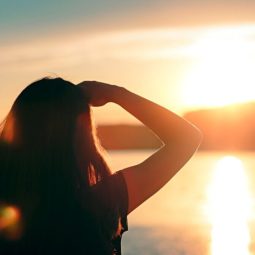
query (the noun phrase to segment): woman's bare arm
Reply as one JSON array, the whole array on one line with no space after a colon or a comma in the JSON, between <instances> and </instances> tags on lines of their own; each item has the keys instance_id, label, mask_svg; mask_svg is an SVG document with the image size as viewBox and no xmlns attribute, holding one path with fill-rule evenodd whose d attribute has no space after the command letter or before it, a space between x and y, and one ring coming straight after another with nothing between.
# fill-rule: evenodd
<instances>
[{"instance_id":1,"label":"woman's bare arm","mask_svg":"<svg viewBox=\"0 0 255 255\"><path fill-rule=\"evenodd\" d=\"M199 130L190 123L163 107L131 92L121 87L95 82L90 83L92 84L87 83L87 91L91 96L91 104L95 106L99 106L111 101L119 105L135 117L154 132L162 142L162 147L142 163L126 168L122 170L127 186L129 198L129 204L128 213L132 211L154 194L168 182L183 166L190 158L199 146L201 139L201 134Z\"/></svg>"}]
</instances>

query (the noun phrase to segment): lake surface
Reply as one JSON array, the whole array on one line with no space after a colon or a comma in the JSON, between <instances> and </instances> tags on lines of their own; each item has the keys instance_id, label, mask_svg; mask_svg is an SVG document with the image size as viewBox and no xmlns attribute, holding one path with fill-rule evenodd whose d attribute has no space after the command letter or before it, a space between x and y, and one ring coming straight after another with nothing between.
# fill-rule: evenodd
<instances>
[{"instance_id":1,"label":"lake surface","mask_svg":"<svg viewBox=\"0 0 255 255\"><path fill-rule=\"evenodd\" d=\"M255 153L251 152L215 153L208 152L198 152L167 185L128 216L129 230L123 236L122 246L124 255L138 254L143 255L220 255L255 255L255 203ZM110 164L114 170L119 170L128 166L141 162L149 156L154 151L110 151L108 156ZM155 179L157 176L157 169L155 169Z\"/></svg>"}]
</instances>

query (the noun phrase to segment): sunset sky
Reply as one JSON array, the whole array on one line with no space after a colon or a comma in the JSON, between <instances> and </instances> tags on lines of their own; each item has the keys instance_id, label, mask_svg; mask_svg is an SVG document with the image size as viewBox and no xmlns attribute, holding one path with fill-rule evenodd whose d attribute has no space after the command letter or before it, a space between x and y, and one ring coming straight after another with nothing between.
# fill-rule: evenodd
<instances>
[{"instance_id":1,"label":"sunset sky","mask_svg":"<svg viewBox=\"0 0 255 255\"><path fill-rule=\"evenodd\" d=\"M85 80L96 80L121 85L139 94L163 105L181 114L187 111L198 108L220 106L225 104L255 100L255 77L254 73L255 59L255 1L236 0L174 0L159 0L155 1L135 0L124 1L106 0L41 1L29 0L17 1L0 0L0 17L0 119L4 118L15 98L26 85L39 78L46 76L60 76L75 83ZM127 122L134 121L126 113L116 106L110 105L101 109L97 109L95 113L97 121L101 123L110 123Z\"/></svg>"}]
</instances>

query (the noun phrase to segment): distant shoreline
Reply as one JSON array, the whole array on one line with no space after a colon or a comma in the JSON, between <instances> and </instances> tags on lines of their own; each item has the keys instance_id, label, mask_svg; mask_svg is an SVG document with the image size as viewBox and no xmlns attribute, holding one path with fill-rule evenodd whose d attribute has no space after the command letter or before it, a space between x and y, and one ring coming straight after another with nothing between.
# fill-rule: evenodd
<instances>
[{"instance_id":1,"label":"distant shoreline","mask_svg":"<svg viewBox=\"0 0 255 255\"><path fill-rule=\"evenodd\" d=\"M206 109L188 112L183 117L195 124L203 133L203 140L199 150L202 151L255 151L255 103L249 103L213 109ZM99 125L97 128L97 132L102 145L106 150L126 150L139 149L143 150L148 149L157 149L161 146L161 142L155 136L148 128L142 125L133 125L119 124L117 125Z\"/></svg>"}]
</instances>

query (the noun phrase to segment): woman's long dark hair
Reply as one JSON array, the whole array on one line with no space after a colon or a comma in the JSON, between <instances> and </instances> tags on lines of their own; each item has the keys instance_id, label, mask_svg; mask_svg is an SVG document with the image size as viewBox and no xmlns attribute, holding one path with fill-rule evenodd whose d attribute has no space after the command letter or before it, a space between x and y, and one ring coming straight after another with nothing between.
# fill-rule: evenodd
<instances>
[{"instance_id":1,"label":"woman's long dark hair","mask_svg":"<svg viewBox=\"0 0 255 255\"><path fill-rule=\"evenodd\" d=\"M97 145L97 141L92 124L90 108L87 97L78 86L59 78L44 78L26 87L16 99L7 117L1 126L0 133L0 208L17 208L20 219L15 231L4 231L0 221L0 240L2 236L7 240L22 240L22 246L30 244L37 245L37 253L46 252L39 240L52 242L49 236L61 236L63 243L63 231L68 232L66 243L70 241L70 231L74 231L73 235L83 235L84 227L89 234L83 237L93 246L99 244L93 239L100 239L106 232L111 237L117 230L118 220L116 215L111 216L115 220L109 219L108 230L100 230L100 221L96 217L98 209L90 188L112 173L103 158ZM77 131L77 124L80 118L85 123L82 137L76 137ZM100 251L104 248L92 247L92 254L104 254ZM77 159L77 151L82 149L78 154L82 154L82 160Z\"/></svg>"}]
</instances>

